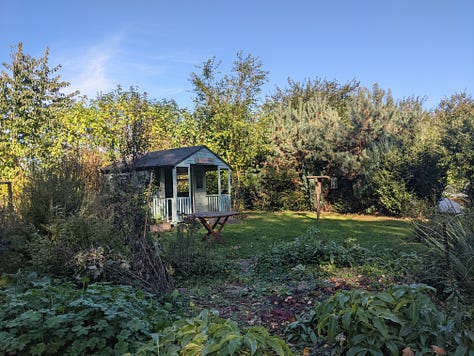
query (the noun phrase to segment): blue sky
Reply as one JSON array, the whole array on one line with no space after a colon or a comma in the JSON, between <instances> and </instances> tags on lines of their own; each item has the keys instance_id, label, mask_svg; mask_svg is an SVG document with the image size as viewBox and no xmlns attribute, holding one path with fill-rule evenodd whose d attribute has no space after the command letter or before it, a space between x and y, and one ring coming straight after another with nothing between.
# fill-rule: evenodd
<instances>
[{"instance_id":1,"label":"blue sky","mask_svg":"<svg viewBox=\"0 0 474 356\"><path fill-rule=\"evenodd\" d=\"M325 78L342 83L354 79L369 87L377 82L383 89L390 89L396 99L412 96L427 97L425 108L432 109L442 99L461 91L474 92L474 0L468 0L258 0L146 0L127 1L123 0L0 0L0 62L10 62L11 46L23 41L25 52L35 57L41 57L46 47L50 47L50 65L62 64L61 77L71 83L70 89L77 89L92 98L99 92L108 92L120 84L125 88L134 85L154 99L175 99L180 106L192 108L192 87L189 81L190 74L207 59L214 56L222 61L221 72L229 72L238 51L258 57L269 74L269 81L264 88L264 94L271 94L276 86L285 87L288 78L298 81L308 78Z\"/></svg>"}]
</instances>

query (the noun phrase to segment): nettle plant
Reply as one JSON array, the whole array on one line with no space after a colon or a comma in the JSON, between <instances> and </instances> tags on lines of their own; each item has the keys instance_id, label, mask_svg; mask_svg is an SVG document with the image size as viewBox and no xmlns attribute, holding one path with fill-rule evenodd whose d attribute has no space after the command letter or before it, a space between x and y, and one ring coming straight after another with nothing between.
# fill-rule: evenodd
<instances>
[{"instance_id":1,"label":"nettle plant","mask_svg":"<svg viewBox=\"0 0 474 356\"><path fill-rule=\"evenodd\" d=\"M399 355L403 349L408 347L413 351L423 353L433 353L433 349L453 351L457 354L462 355L474 346L472 338L466 338L466 333L456 330L456 322L448 318L446 314L439 311L425 292L434 292L433 288L423 285L412 284L394 286L383 292L373 293L362 290L340 291L326 301L319 304L312 310L288 327L289 341L311 343L319 343L322 335L327 343L336 345L340 352L350 355Z\"/></svg>"}]
</instances>

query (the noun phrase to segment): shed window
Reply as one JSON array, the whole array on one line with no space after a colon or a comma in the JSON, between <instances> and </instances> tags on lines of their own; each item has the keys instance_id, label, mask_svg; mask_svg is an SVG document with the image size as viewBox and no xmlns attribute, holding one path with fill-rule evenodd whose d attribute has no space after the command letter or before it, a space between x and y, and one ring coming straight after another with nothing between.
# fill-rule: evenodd
<instances>
[{"instance_id":1,"label":"shed window","mask_svg":"<svg viewBox=\"0 0 474 356\"><path fill-rule=\"evenodd\" d=\"M177 169L177 184L178 196L185 196L189 195L189 173L187 168L179 167Z\"/></svg>"}]
</instances>

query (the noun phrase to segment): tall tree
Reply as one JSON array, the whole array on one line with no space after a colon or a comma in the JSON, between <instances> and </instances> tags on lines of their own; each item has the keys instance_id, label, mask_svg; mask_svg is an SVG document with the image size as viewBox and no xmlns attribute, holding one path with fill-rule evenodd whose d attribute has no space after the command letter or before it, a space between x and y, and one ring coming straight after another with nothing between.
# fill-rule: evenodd
<instances>
[{"instance_id":1,"label":"tall tree","mask_svg":"<svg viewBox=\"0 0 474 356\"><path fill-rule=\"evenodd\" d=\"M214 58L208 59L201 68L201 73L191 73L191 81L194 87L195 99L195 109L194 114L200 135L200 142L204 143L219 154L233 167L236 177L238 189L242 180L242 176L246 168L251 166L258 152L262 141L262 126L256 114L257 105L263 84L267 81L267 73L263 68L262 62L257 58L250 55L244 56L242 52L239 52L232 68L231 73L221 76L219 72L220 63Z\"/></svg>"},{"instance_id":2,"label":"tall tree","mask_svg":"<svg viewBox=\"0 0 474 356\"><path fill-rule=\"evenodd\" d=\"M11 179L27 167L30 163L41 164L46 164L62 154L64 144L61 117L65 109L69 108L76 93L66 94L62 91L70 84L61 80L57 73L61 67L57 66L52 68L49 65L49 49L46 49L43 57L36 59L24 53L22 43L18 43L15 52L12 48L11 63L3 63L5 70L1 71L0 84L0 134L1 170L0 174L5 179Z\"/></svg>"},{"instance_id":3,"label":"tall tree","mask_svg":"<svg viewBox=\"0 0 474 356\"><path fill-rule=\"evenodd\" d=\"M340 168L336 165L347 129L345 125L348 107L359 84L354 81L342 85L334 81L320 79L295 82L290 79L288 87L283 89L278 88L276 93L264 105L265 114L269 119L268 140L269 150L262 176L262 183L267 191L263 193L265 204L271 208L296 208L305 209L311 206L310 182L305 178L309 175L332 174L336 175Z\"/></svg>"},{"instance_id":4,"label":"tall tree","mask_svg":"<svg viewBox=\"0 0 474 356\"><path fill-rule=\"evenodd\" d=\"M456 185L460 188L469 182L469 192L471 195L471 199L474 199L474 99L467 92L463 92L452 95L449 99L442 100L435 112L435 118L440 125L442 138L441 139L442 144L446 151L446 160L450 170L450 184Z\"/></svg>"},{"instance_id":5,"label":"tall tree","mask_svg":"<svg viewBox=\"0 0 474 356\"><path fill-rule=\"evenodd\" d=\"M147 94L139 92L137 88L133 87L126 91L119 86L115 90L101 95L90 101L88 108L82 108L78 116L83 124L88 122L89 128L86 135L91 142L91 146L106 154L109 160L113 161L122 157L127 152L130 160L143 154L145 150L162 150L182 145L195 144L196 128L189 118L189 114L185 111L180 109L174 101L158 101L150 99ZM134 148L129 146L131 142L138 145Z\"/></svg>"},{"instance_id":6,"label":"tall tree","mask_svg":"<svg viewBox=\"0 0 474 356\"><path fill-rule=\"evenodd\" d=\"M337 111L330 106L324 96L316 93L312 98L304 101L302 97L298 103L290 102L286 105L272 111L273 119L270 126L269 137L272 149L267 161L264 178L269 183L273 181L278 182L282 177L286 177L294 182L293 186L297 191L302 187L307 202L310 202L310 191L307 176L334 174L335 165L335 156L344 134L344 129ZM278 196L278 192L273 192L271 188L270 195ZM308 204L304 206L299 208L309 208ZM284 175L278 179L279 173ZM288 174L291 170L294 175ZM277 202L275 207L279 207Z\"/></svg>"}]
</instances>

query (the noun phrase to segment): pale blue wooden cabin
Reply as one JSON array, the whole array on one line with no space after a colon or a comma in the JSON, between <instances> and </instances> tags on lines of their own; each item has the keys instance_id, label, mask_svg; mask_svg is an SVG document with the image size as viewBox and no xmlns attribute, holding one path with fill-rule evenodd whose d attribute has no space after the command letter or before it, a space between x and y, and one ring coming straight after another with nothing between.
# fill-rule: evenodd
<instances>
[{"instance_id":1,"label":"pale blue wooden cabin","mask_svg":"<svg viewBox=\"0 0 474 356\"><path fill-rule=\"evenodd\" d=\"M186 215L205 212L226 212L231 211L231 167L216 154L205 146L195 146L150 152L137 160L133 167L137 179L145 188L150 187L152 192L151 200L151 215L158 222L168 222L175 224L182 221ZM108 166L103 172L111 172Z\"/></svg>"}]
</instances>

